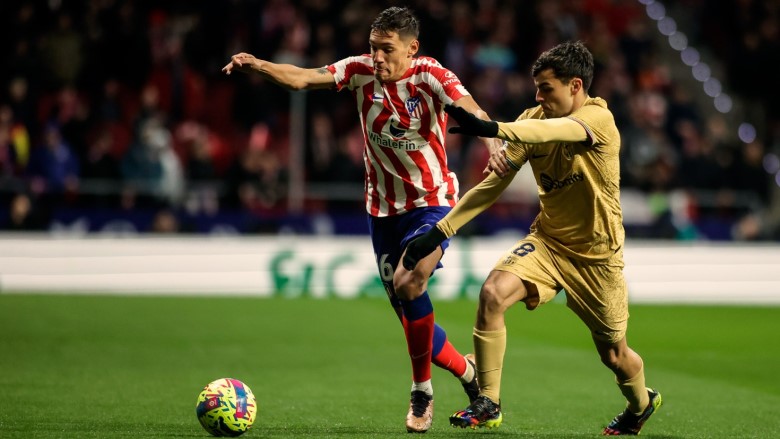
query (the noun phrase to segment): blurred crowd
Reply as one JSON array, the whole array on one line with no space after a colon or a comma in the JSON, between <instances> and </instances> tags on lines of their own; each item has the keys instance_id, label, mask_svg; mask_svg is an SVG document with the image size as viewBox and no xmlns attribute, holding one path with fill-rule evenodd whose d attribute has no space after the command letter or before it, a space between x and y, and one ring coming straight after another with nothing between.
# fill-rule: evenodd
<instances>
[{"instance_id":1,"label":"blurred crowd","mask_svg":"<svg viewBox=\"0 0 780 439\"><path fill-rule=\"evenodd\" d=\"M435 57L457 75L493 119L512 120L535 100L529 65L540 52L563 40L582 39L594 53L598 67L590 94L608 100L623 136L622 184L625 190L642 194L660 215L652 236L677 237L684 231L679 222L695 222L699 214L723 217L735 223L769 209L776 182L766 168L767 157L780 152L780 114L777 89L771 87L772 61L780 57L779 1L730 0L717 2L682 0L674 4L686 14L692 40L722 57L727 87L749 104L760 134L748 144L739 140L734 119L697 103L695 90L673 77L674 59L662 55L655 23L645 14L646 0L472 0L349 1L307 0L167 0L156 2L125 0L19 0L0 4L0 203L7 207L0 228L17 230L46 229L52 212L59 209L151 210L157 212L152 228L175 232L178 213L203 214L240 210L260 216L279 214L287 210L291 175L290 154L291 94L255 75L225 75L220 71L232 54L245 51L270 60L307 67L323 66L349 55L367 53L369 25L378 12L390 5L409 5L421 19L421 54ZM362 136L352 98L345 92L305 92L303 177L307 188L357 186L354 202L333 190L328 197L304 197L305 210L325 211L346 206L360 213L363 171ZM486 159L483 148L468 139L452 136L448 147L451 166L459 175L463 192L478 181ZM738 239L776 239L775 231L757 226L734 233ZM686 193L683 208L675 208L673 193Z\"/></svg>"}]
</instances>

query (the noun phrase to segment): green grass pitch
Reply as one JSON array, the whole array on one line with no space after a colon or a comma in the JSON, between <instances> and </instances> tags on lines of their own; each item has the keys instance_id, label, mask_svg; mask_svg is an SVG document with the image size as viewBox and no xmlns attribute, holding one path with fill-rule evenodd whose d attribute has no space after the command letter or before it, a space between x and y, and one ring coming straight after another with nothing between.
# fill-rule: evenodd
<instances>
[{"instance_id":1,"label":"green grass pitch","mask_svg":"<svg viewBox=\"0 0 780 439\"><path fill-rule=\"evenodd\" d=\"M220 377L240 378L253 389L258 401L258 418L246 438L316 437L329 438L409 437L404 427L410 384L410 368L400 325L384 299L341 300L174 297L24 295L0 294L0 438L208 438L195 417L195 399L204 385ZM725 307L633 305L629 327L628 342L644 357L648 384L661 390L665 404L646 426L641 436L652 438L780 437L780 307ZM612 376L600 363L583 324L561 303L550 303L531 313L517 306L508 313L508 342L502 393L505 416L502 427L492 430L456 430L448 426L447 416L467 403L457 380L441 370L434 369L435 409L434 426L425 437L597 438L604 425L622 409L623 401ZM458 349L469 352L475 301L435 302L436 317Z\"/></svg>"}]
</instances>

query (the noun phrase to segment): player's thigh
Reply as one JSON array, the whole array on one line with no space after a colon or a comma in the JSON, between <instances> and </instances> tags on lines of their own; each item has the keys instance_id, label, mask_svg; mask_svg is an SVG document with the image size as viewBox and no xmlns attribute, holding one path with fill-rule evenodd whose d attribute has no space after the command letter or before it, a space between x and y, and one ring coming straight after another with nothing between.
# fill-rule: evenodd
<instances>
[{"instance_id":1,"label":"player's thigh","mask_svg":"<svg viewBox=\"0 0 780 439\"><path fill-rule=\"evenodd\" d=\"M628 318L628 292L621 264L609 264L595 265L573 261L563 274L567 298L567 306L574 311L590 330L595 341L606 343L604 346L617 343L625 337Z\"/></svg>"},{"instance_id":2,"label":"player's thigh","mask_svg":"<svg viewBox=\"0 0 780 439\"><path fill-rule=\"evenodd\" d=\"M552 253L548 247L532 234L517 242L502 256L493 268L493 272L501 272L510 273L520 280L525 291L525 295L521 300L525 302L526 308L530 310L553 299L561 287L556 275L557 267L556 255Z\"/></svg>"}]
</instances>

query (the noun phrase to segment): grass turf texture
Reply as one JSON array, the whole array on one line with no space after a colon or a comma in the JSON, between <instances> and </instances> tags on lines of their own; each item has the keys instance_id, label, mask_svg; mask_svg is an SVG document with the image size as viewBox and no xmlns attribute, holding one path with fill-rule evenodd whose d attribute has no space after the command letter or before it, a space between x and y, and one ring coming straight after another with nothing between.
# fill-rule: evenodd
<instances>
[{"instance_id":1,"label":"grass turf texture","mask_svg":"<svg viewBox=\"0 0 780 439\"><path fill-rule=\"evenodd\" d=\"M195 420L195 399L204 385L217 378L232 377L245 381L255 393L259 408L255 426L242 437L306 437L329 438L409 437L404 428L411 374L402 332L385 299L348 300L5 295L0 296L0 438L145 438L210 437ZM641 436L653 438L778 437L780 397L778 331L780 327L780 308L661 306L634 306L629 327L629 342L645 359L648 384L660 388L666 404L647 424ZM508 314L508 342L502 391L505 417L502 427L489 431L453 430L446 417L467 404L458 382L446 372L434 369L435 409L434 426L425 437L463 437L576 438L597 437L604 425L622 409L623 401L612 376L600 363L584 326L561 303L552 303L530 313L516 306ZM470 301L436 302L437 321L443 325L455 345L465 353L470 350L475 303Z\"/></svg>"}]
</instances>

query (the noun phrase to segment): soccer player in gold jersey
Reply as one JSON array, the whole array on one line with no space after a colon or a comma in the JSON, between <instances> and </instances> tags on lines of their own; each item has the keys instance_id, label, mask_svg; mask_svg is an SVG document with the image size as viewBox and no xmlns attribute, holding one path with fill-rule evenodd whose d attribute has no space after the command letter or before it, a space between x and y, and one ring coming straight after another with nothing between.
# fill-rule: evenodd
<instances>
[{"instance_id":1,"label":"soccer player in gold jersey","mask_svg":"<svg viewBox=\"0 0 780 439\"><path fill-rule=\"evenodd\" d=\"M506 148L491 155L490 164L493 171L479 184L466 193L457 205L433 228L410 243L403 261L407 269L413 268L419 259L437 249L438 245L495 202L523 164L529 162L538 186L540 210L527 236L514 244L498 261L481 288L473 337L481 395L465 409L452 415L449 423L461 427L497 427L502 421L500 389L506 341L505 311L521 300L529 311L549 301L561 290L565 290L567 305L588 327L602 362L615 374L617 385L627 401L627 407L604 428L603 435L637 435L644 423L661 405L661 393L645 386L643 359L627 345L628 295L623 273L624 232L619 194L619 164L620 134L605 100L587 95L593 76L593 56L582 42L564 42L541 54L532 67L538 105L523 112L514 123L481 120L465 110L450 106L444 108L458 123L450 132L466 135L504 139Z\"/></svg>"}]
</instances>

